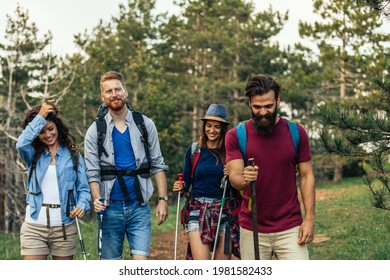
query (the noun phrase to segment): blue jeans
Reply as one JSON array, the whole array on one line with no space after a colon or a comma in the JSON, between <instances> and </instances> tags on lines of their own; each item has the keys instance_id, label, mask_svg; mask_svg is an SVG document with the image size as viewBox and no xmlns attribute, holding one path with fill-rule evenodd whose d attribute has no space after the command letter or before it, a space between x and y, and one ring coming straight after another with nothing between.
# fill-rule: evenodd
<instances>
[{"instance_id":1,"label":"blue jeans","mask_svg":"<svg viewBox=\"0 0 390 280\"><path fill-rule=\"evenodd\" d=\"M102 259L112 259L117 260L122 258L123 249L125 234L129 244L131 255L149 256L150 250L151 223L150 208L149 203L143 206L139 203L135 201L128 202L116 201L111 201L103 216L102 231Z\"/></svg>"}]
</instances>

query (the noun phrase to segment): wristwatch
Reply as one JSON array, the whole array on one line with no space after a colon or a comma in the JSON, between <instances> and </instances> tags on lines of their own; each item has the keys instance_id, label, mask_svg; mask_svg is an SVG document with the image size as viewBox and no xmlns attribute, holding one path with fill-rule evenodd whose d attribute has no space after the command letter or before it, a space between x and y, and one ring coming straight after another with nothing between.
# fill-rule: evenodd
<instances>
[{"instance_id":1,"label":"wristwatch","mask_svg":"<svg viewBox=\"0 0 390 280\"><path fill-rule=\"evenodd\" d=\"M159 199L157 200L163 200L167 202L168 202L168 196L162 196L157 198Z\"/></svg>"}]
</instances>

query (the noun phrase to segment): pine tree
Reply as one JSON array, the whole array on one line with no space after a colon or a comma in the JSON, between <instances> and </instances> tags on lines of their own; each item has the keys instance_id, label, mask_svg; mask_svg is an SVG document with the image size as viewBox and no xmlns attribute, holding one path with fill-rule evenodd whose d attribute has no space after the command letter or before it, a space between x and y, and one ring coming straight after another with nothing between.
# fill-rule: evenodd
<instances>
[{"instance_id":1,"label":"pine tree","mask_svg":"<svg viewBox=\"0 0 390 280\"><path fill-rule=\"evenodd\" d=\"M313 24L301 22L299 27L300 35L316 44L319 50L318 61L321 66L319 78L314 98L317 103L324 101L328 103L343 103L347 101L353 103L362 102L356 98L373 90L373 82L366 77L369 72L371 76L381 74L386 65L386 53L388 49L385 42L389 40L389 35L378 31L382 23L380 14L354 0L313 0L314 12L321 17L321 21L317 21ZM343 167L348 164L347 159L332 155L331 160L334 166L333 182L337 182L342 179Z\"/></svg>"},{"instance_id":2,"label":"pine tree","mask_svg":"<svg viewBox=\"0 0 390 280\"><path fill-rule=\"evenodd\" d=\"M337 154L346 157L360 157L367 160L373 171L364 178L364 183L371 192L374 206L381 209L390 210L390 163L390 121L389 117L390 107L390 67L384 72L383 77L379 77L374 80L379 90L373 90L368 97L377 106L373 107L368 103L356 107L355 103L352 108L347 102L342 105L335 104L331 106L323 104L315 108L315 112L317 117L324 126L321 130L320 136L326 149L329 153Z\"/></svg>"}]
</instances>

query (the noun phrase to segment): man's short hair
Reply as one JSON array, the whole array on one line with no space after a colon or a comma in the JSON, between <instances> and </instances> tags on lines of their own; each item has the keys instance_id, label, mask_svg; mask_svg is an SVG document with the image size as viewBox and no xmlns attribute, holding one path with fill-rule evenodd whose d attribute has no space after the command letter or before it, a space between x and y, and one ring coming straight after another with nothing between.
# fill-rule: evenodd
<instances>
[{"instance_id":1,"label":"man's short hair","mask_svg":"<svg viewBox=\"0 0 390 280\"><path fill-rule=\"evenodd\" d=\"M118 72L114 71L109 71L107 72L101 76L100 83L100 87L102 92L102 83L109 80L119 80L121 83L124 89L126 89L124 79L122 74Z\"/></svg>"},{"instance_id":2,"label":"man's short hair","mask_svg":"<svg viewBox=\"0 0 390 280\"><path fill-rule=\"evenodd\" d=\"M269 75L264 74L260 74L258 75L252 76L249 80L246 85L245 92L245 96L249 98L249 99L254 96L257 95L262 95L266 94L270 91L273 90L275 94L275 100L277 100L279 96L281 88L280 84L276 79Z\"/></svg>"}]
</instances>

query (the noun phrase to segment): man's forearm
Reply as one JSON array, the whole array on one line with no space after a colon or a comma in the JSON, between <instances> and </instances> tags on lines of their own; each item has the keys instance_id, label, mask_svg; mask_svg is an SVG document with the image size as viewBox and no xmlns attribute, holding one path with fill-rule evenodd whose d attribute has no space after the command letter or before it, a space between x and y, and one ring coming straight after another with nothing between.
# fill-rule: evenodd
<instances>
[{"instance_id":1,"label":"man's forearm","mask_svg":"<svg viewBox=\"0 0 390 280\"><path fill-rule=\"evenodd\" d=\"M312 219L314 220L315 216L315 196L314 177L310 176L306 176L302 178L301 179L301 191L302 199L305 211L305 218Z\"/></svg>"},{"instance_id":2,"label":"man's forearm","mask_svg":"<svg viewBox=\"0 0 390 280\"><path fill-rule=\"evenodd\" d=\"M240 190L244 189L248 187L249 187L249 185L245 180L243 175L241 174L231 174L233 175L229 175L229 180L231 184L235 189Z\"/></svg>"},{"instance_id":3,"label":"man's forearm","mask_svg":"<svg viewBox=\"0 0 390 280\"><path fill-rule=\"evenodd\" d=\"M101 198L100 187L99 183L97 182L91 182L89 183L92 199L92 201L96 201L94 200L99 199Z\"/></svg>"},{"instance_id":4,"label":"man's forearm","mask_svg":"<svg viewBox=\"0 0 390 280\"><path fill-rule=\"evenodd\" d=\"M163 196L167 196L167 186L166 175L164 171L160 171L162 172L159 172L154 175L156 182L157 186L158 194L160 197Z\"/></svg>"}]
</instances>

